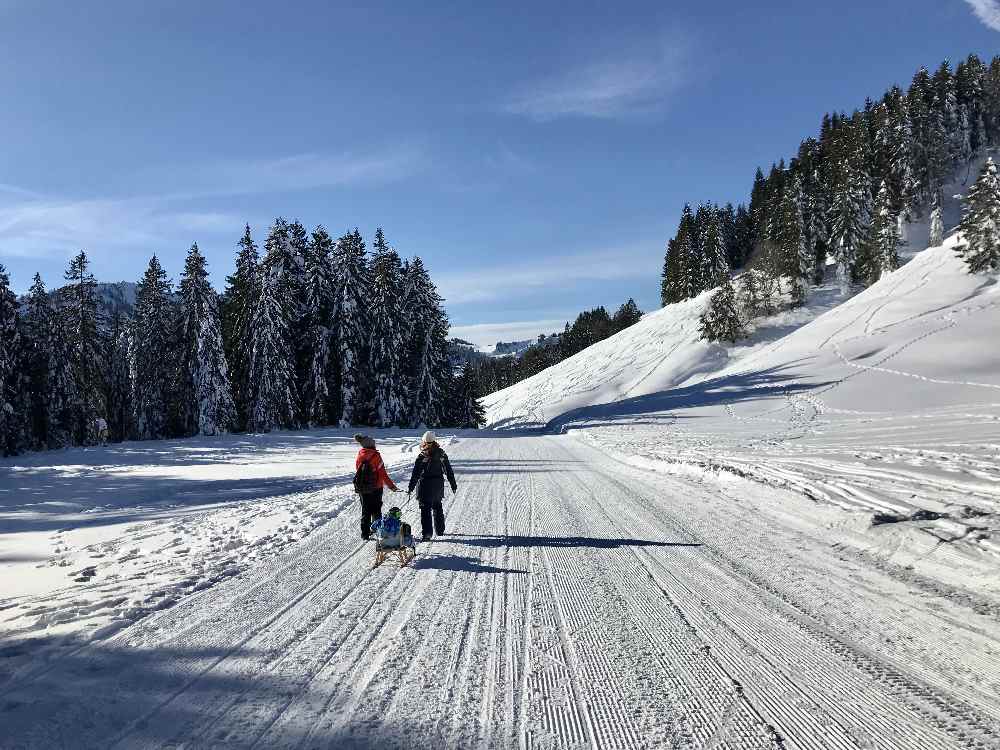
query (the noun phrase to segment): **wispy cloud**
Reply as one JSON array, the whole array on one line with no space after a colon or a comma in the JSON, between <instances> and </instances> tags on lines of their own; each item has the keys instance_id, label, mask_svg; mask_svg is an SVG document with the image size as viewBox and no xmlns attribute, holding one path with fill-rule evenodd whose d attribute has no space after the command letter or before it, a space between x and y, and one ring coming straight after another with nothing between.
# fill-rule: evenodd
<instances>
[{"instance_id":1,"label":"wispy cloud","mask_svg":"<svg viewBox=\"0 0 1000 750\"><path fill-rule=\"evenodd\" d=\"M688 42L674 39L650 45L630 45L625 56L588 61L573 69L561 72L527 85L506 100L503 107L505 111L543 121L564 117L615 118L659 111L667 103L670 96L688 77Z\"/></svg>"},{"instance_id":2,"label":"wispy cloud","mask_svg":"<svg viewBox=\"0 0 1000 750\"><path fill-rule=\"evenodd\" d=\"M657 247L654 243L630 247L612 248L574 255L548 256L543 253L536 254L537 261L477 268L473 270L435 274L435 280L442 295L449 305L454 305L516 299L535 294L540 290L548 292L569 289L582 282L644 279L658 270Z\"/></svg>"},{"instance_id":3,"label":"wispy cloud","mask_svg":"<svg viewBox=\"0 0 1000 750\"><path fill-rule=\"evenodd\" d=\"M995 30L1000 31L1000 1L996 0L964 0L970 6L977 17L987 26Z\"/></svg>"},{"instance_id":4,"label":"wispy cloud","mask_svg":"<svg viewBox=\"0 0 1000 750\"><path fill-rule=\"evenodd\" d=\"M53 200L39 199L17 202L0 206L0 249L6 257L57 257L82 248L145 248L151 251L163 248L168 239L188 232L193 238L195 232L228 230L238 233L242 217L218 212L176 211L154 199L110 200Z\"/></svg>"},{"instance_id":5,"label":"wispy cloud","mask_svg":"<svg viewBox=\"0 0 1000 750\"><path fill-rule=\"evenodd\" d=\"M228 160L182 170L153 169L148 177L173 185L177 191L169 197L187 198L274 193L327 188L372 186L394 182L411 176L427 165L427 159L422 149L410 145L364 153L347 152L338 154L308 153L270 159Z\"/></svg>"},{"instance_id":6,"label":"wispy cloud","mask_svg":"<svg viewBox=\"0 0 1000 750\"><path fill-rule=\"evenodd\" d=\"M511 342L533 340L543 333L547 335L561 331L566 321L558 319L547 319L543 320L493 323L460 326L453 326L450 330L450 336L460 338L469 342L484 350L492 350L497 342Z\"/></svg>"},{"instance_id":7,"label":"wispy cloud","mask_svg":"<svg viewBox=\"0 0 1000 750\"><path fill-rule=\"evenodd\" d=\"M0 255L9 257L58 256L80 248L130 248L161 249L167 241L175 242L178 236L194 237L208 233L238 232L244 221L252 218L214 209L215 199L326 188L355 187L383 184L411 176L426 164L423 151L408 146L363 154L303 154L271 159L230 160L207 165L148 168L139 177L142 185L155 187L155 192L128 198L47 196L18 186L0 183Z\"/></svg>"}]
</instances>

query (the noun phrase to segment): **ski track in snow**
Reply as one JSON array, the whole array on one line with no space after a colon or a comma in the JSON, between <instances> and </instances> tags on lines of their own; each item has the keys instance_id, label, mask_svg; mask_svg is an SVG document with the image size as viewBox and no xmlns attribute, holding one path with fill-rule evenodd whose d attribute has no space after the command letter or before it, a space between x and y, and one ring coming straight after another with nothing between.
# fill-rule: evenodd
<instances>
[{"instance_id":1,"label":"ski track in snow","mask_svg":"<svg viewBox=\"0 0 1000 750\"><path fill-rule=\"evenodd\" d=\"M400 569L390 561L372 570L373 548L356 540L356 508L348 507L286 550L111 635L8 682L0 693L0 748L33 748L612 748L954 750L1000 745L1000 653L995 618L976 612L970 602L914 585L850 548L851 531L832 527L796 495L751 483L720 484L704 477L664 475L621 462L574 436L519 436L466 435L449 447L461 488L446 504L449 535L421 545L412 567ZM412 502L404 514L417 521ZM772 513L777 499L787 513Z\"/></svg>"}]
</instances>

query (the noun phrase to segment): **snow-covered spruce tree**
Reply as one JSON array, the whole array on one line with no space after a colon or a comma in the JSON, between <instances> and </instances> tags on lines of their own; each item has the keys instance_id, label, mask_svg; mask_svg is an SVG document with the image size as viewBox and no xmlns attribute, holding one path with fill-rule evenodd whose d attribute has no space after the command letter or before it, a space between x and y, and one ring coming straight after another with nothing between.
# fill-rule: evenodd
<instances>
[{"instance_id":1,"label":"snow-covered spruce tree","mask_svg":"<svg viewBox=\"0 0 1000 750\"><path fill-rule=\"evenodd\" d=\"M702 314L700 320L700 326L701 338L710 341L727 341L734 343L747 335L746 325L741 315L732 281L727 277L717 291L712 294L706 309Z\"/></svg>"},{"instance_id":2,"label":"snow-covered spruce tree","mask_svg":"<svg viewBox=\"0 0 1000 750\"><path fill-rule=\"evenodd\" d=\"M938 247L943 243L944 235L944 230L940 192L936 192L933 198L930 217L929 236L929 247Z\"/></svg>"},{"instance_id":3,"label":"snow-covered spruce tree","mask_svg":"<svg viewBox=\"0 0 1000 750\"><path fill-rule=\"evenodd\" d=\"M265 245L266 251L260 270L259 296L253 312L249 358L248 389L248 430L255 432L268 432L274 429L289 429L297 426L299 401L295 365L295 350L291 335L292 307L287 269L287 226L279 219L273 226Z\"/></svg>"},{"instance_id":4,"label":"snow-covered spruce tree","mask_svg":"<svg viewBox=\"0 0 1000 750\"><path fill-rule=\"evenodd\" d=\"M959 226L964 242L955 249L965 261L971 274L1000 270L1000 179L997 167L992 158L988 158L975 184L970 189L963 203L963 216Z\"/></svg>"},{"instance_id":5,"label":"snow-covered spruce tree","mask_svg":"<svg viewBox=\"0 0 1000 750\"><path fill-rule=\"evenodd\" d=\"M478 429L486 423L485 410L479 399L479 386L477 373L475 367L470 363L466 363L458 376L454 378L449 401L449 421L454 428Z\"/></svg>"},{"instance_id":6,"label":"snow-covered spruce tree","mask_svg":"<svg viewBox=\"0 0 1000 750\"><path fill-rule=\"evenodd\" d=\"M850 290L857 255L865 237L869 214L867 189L863 187L858 173L846 158L840 165L838 180L834 193L831 209L830 229L831 242L837 266L837 276L842 296L846 296Z\"/></svg>"},{"instance_id":7,"label":"snow-covered spruce tree","mask_svg":"<svg viewBox=\"0 0 1000 750\"><path fill-rule=\"evenodd\" d=\"M174 397L177 373L175 347L176 314L171 297L172 285L157 257L153 255L143 276L137 286L134 313L135 336L134 341L134 376L136 423L137 436L140 440L161 439L170 435L171 417L175 415Z\"/></svg>"},{"instance_id":8,"label":"snow-covered spruce tree","mask_svg":"<svg viewBox=\"0 0 1000 750\"><path fill-rule=\"evenodd\" d=\"M308 232L299 220L288 223L288 243L289 259L286 269L286 275L291 297L289 301L290 331L294 342L296 375L299 397L304 398L306 383L310 376L313 346L311 325L309 320L306 293L308 257L310 250L310 244ZM299 405L298 411L303 422L307 422L309 404L303 400Z\"/></svg>"},{"instance_id":9,"label":"snow-covered spruce tree","mask_svg":"<svg viewBox=\"0 0 1000 750\"><path fill-rule=\"evenodd\" d=\"M932 145L931 103L934 97L932 83L929 73L925 67L921 67L914 76L907 94L907 105L912 136L911 167L913 171L913 180L915 188L913 198L913 209L921 209L925 206L930 194L930 187L934 177L934 155Z\"/></svg>"},{"instance_id":10,"label":"snow-covered spruce tree","mask_svg":"<svg viewBox=\"0 0 1000 750\"><path fill-rule=\"evenodd\" d=\"M235 408L232 397L228 367L224 349L218 296L209 282L206 260L194 243L188 253L180 283L181 324L180 411L184 433L188 435L214 435L227 433L232 430L235 422Z\"/></svg>"},{"instance_id":11,"label":"snow-covered spruce tree","mask_svg":"<svg viewBox=\"0 0 1000 750\"><path fill-rule=\"evenodd\" d=\"M703 289L709 289L719 285L724 277L728 277L730 271L723 232L721 211L712 206L707 206L703 219L704 223L702 237L702 262L701 283Z\"/></svg>"},{"instance_id":12,"label":"snow-covered spruce tree","mask_svg":"<svg viewBox=\"0 0 1000 750\"><path fill-rule=\"evenodd\" d=\"M356 228L353 232L340 237L335 250L336 292L333 324L336 353L334 360L337 380L340 385L340 424L344 427L366 424L370 420L368 350L369 319L368 307L371 296L371 282L365 244L359 232Z\"/></svg>"},{"instance_id":13,"label":"snow-covered spruce tree","mask_svg":"<svg viewBox=\"0 0 1000 750\"><path fill-rule=\"evenodd\" d=\"M685 205L682 215L680 228L676 241L676 246L678 253L678 276L677 283L679 299L682 300L697 296L702 290L698 229L694 213L689 205Z\"/></svg>"},{"instance_id":14,"label":"snow-covered spruce tree","mask_svg":"<svg viewBox=\"0 0 1000 750\"><path fill-rule=\"evenodd\" d=\"M253 239L250 227L246 225L244 235L239 241L234 273L227 277L227 287L222 300L222 330L227 362L230 368L230 381L236 415L234 429L245 430L248 420L250 356L253 340L252 324L256 305L260 297L259 272L260 259L257 246Z\"/></svg>"},{"instance_id":15,"label":"snow-covered spruce tree","mask_svg":"<svg viewBox=\"0 0 1000 750\"><path fill-rule=\"evenodd\" d=\"M441 425L445 418L448 390L452 376L448 353L447 337L449 324L441 299L420 258L416 256L409 265L409 307L404 313L409 327L414 332L409 360L406 364L410 386L408 402L408 421L411 426L435 427Z\"/></svg>"},{"instance_id":16,"label":"snow-covered spruce tree","mask_svg":"<svg viewBox=\"0 0 1000 750\"><path fill-rule=\"evenodd\" d=\"M376 423L380 427L400 426L406 421L406 396L408 389L401 362L404 343L399 299L401 290L401 262L399 256L386 242L380 227L373 243L371 302L370 310L371 334L369 345L369 365L374 388L373 399Z\"/></svg>"},{"instance_id":17,"label":"snow-covered spruce tree","mask_svg":"<svg viewBox=\"0 0 1000 750\"><path fill-rule=\"evenodd\" d=\"M82 251L71 260L64 277L68 284L61 289L59 330L65 338L73 380L71 393L66 395L72 398L71 437L73 442L80 445L92 443L96 438L95 422L105 411L101 382L102 363L98 319L98 306L96 282L89 270L89 262L86 253Z\"/></svg>"},{"instance_id":18,"label":"snow-covered spruce tree","mask_svg":"<svg viewBox=\"0 0 1000 750\"><path fill-rule=\"evenodd\" d=\"M334 242L323 226L318 226L312 234L306 258L305 280L306 284L304 317L307 328L309 366L304 385L303 399L305 406L305 416L309 426L331 425L339 420L340 396L337 372L333 361L336 355L336 343L333 338L336 291L334 260Z\"/></svg>"},{"instance_id":19,"label":"snow-covered spruce tree","mask_svg":"<svg viewBox=\"0 0 1000 750\"><path fill-rule=\"evenodd\" d=\"M897 226L897 216L893 213L892 200L887 184L883 181L877 199L876 208L869 231L869 236L866 245L865 264L859 271L868 285L873 284L886 275L897 269L899 265L898 249L900 245Z\"/></svg>"},{"instance_id":20,"label":"snow-covered spruce tree","mask_svg":"<svg viewBox=\"0 0 1000 750\"><path fill-rule=\"evenodd\" d=\"M3 456L17 455L26 447L24 398L26 394L22 379L23 355L21 343L18 301L10 287L10 280L5 268L0 264L0 450Z\"/></svg>"},{"instance_id":21,"label":"snow-covered spruce tree","mask_svg":"<svg viewBox=\"0 0 1000 750\"><path fill-rule=\"evenodd\" d=\"M814 275L813 263L814 257L806 242L805 227L802 208L803 198L801 183L797 175L787 182L779 213L779 224L775 240L778 257L776 265L780 274L788 276L791 281L791 291L793 306L801 306L805 302L808 286Z\"/></svg>"},{"instance_id":22,"label":"snow-covered spruce tree","mask_svg":"<svg viewBox=\"0 0 1000 750\"><path fill-rule=\"evenodd\" d=\"M643 313L636 303L633 298L630 298L619 307L612 318L612 324L613 332L617 333L637 323L641 320Z\"/></svg>"},{"instance_id":23,"label":"snow-covered spruce tree","mask_svg":"<svg viewBox=\"0 0 1000 750\"><path fill-rule=\"evenodd\" d=\"M106 364L105 387L105 397L107 405L108 439L114 442L118 442L132 438L135 433L134 389L132 379L133 368L131 358L134 348L131 331L132 324L122 312L118 311L113 315L104 338L104 360Z\"/></svg>"},{"instance_id":24,"label":"snow-covered spruce tree","mask_svg":"<svg viewBox=\"0 0 1000 750\"><path fill-rule=\"evenodd\" d=\"M32 449L40 450L48 447L49 433L49 413L47 403L51 354L50 347L54 317L49 297L40 275L36 272L27 297L25 314L22 318L23 334L24 365L28 398L28 416L29 444Z\"/></svg>"}]
</instances>

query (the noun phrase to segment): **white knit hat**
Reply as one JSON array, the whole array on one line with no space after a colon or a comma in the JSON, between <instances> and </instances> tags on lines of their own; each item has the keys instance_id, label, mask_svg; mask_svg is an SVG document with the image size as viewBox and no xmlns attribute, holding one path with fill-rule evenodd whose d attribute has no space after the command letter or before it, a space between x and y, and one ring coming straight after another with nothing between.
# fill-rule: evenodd
<instances>
[{"instance_id":1,"label":"white knit hat","mask_svg":"<svg viewBox=\"0 0 1000 750\"><path fill-rule=\"evenodd\" d=\"M437 437L433 431L428 430L423 434L422 439L422 443L427 444L434 442L437 442Z\"/></svg>"}]
</instances>

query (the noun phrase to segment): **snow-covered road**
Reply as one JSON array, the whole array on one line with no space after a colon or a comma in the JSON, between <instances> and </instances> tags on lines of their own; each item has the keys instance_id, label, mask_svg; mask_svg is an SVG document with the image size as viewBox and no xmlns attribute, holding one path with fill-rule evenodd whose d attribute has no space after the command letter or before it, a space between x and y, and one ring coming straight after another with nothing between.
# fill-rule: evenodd
<instances>
[{"instance_id":1,"label":"snow-covered road","mask_svg":"<svg viewBox=\"0 0 1000 750\"><path fill-rule=\"evenodd\" d=\"M143 619L114 635L27 670L0 687L0 748L316 747L749 748L1000 748L1000 633L997 603L871 560L836 523L840 509L818 507L799 496L750 482L719 483L649 472L616 461L576 436L465 436L448 446L461 484L447 508L450 535L422 546L412 568L372 567L373 549L357 540L354 509L347 506L296 544L234 576Z\"/></svg>"}]
</instances>

